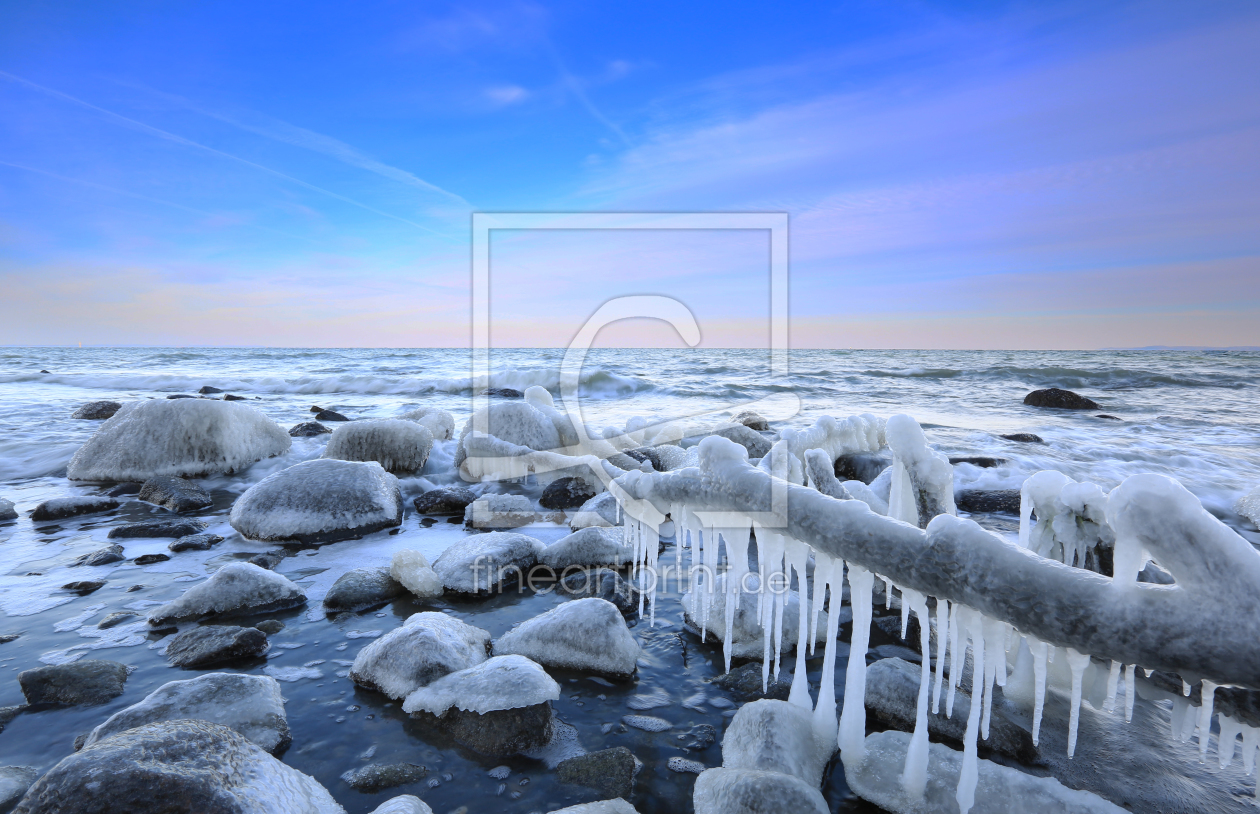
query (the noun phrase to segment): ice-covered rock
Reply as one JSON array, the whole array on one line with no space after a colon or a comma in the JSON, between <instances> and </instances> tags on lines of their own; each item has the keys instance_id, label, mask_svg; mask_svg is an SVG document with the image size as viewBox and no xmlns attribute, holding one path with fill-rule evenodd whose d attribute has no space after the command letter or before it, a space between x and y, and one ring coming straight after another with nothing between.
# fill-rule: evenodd
<instances>
[{"instance_id":1,"label":"ice-covered rock","mask_svg":"<svg viewBox=\"0 0 1260 814\"><path fill-rule=\"evenodd\" d=\"M630 449L625 451L626 455L638 461L649 461L655 471L661 472L670 471L681 468L687 465L688 457L687 451L678 446L670 444L663 444L658 446Z\"/></svg>"},{"instance_id":2,"label":"ice-covered rock","mask_svg":"<svg viewBox=\"0 0 1260 814\"><path fill-rule=\"evenodd\" d=\"M530 500L522 495L490 494L475 500L465 508L464 521L467 527L477 529L508 529L520 527L534 522L537 518L533 505Z\"/></svg>"},{"instance_id":3,"label":"ice-covered rock","mask_svg":"<svg viewBox=\"0 0 1260 814\"><path fill-rule=\"evenodd\" d=\"M305 602L305 595L301 588L283 576L250 563L236 562L222 567L207 580L189 589L178 599L154 609L147 617L151 625L157 626L180 620L194 619L206 616L242 613L260 613L294 607Z\"/></svg>"},{"instance_id":4,"label":"ice-covered rock","mask_svg":"<svg viewBox=\"0 0 1260 814\"><path fill-rule=\"evenodd\" d=\"M838 456L833 462L833 472L840 481L856 480L868 485L873 481L885 470L890 467L892 462L888 457L875 453L864 453L860 452Z\"/></svg>"},{"instance_id":5,"label":"ice-covered rock","mask_svg":"<svg viewBox=\"0 0 1260 814\"><path fill-rule=\"evenodd\" d=\"M635 672L641 649L616 606L604 599L586 598L571 601L518 625L494 642L495 655L523 655L543 665L615 676L629 676Z\"/></svg>"},{"instance_id":6,"label":"ice-covered rock","mask_svg":"<svg viewBox=\"0 0 1260 814\"><path fill-rule=\"evenodd\" d=\"M176 553L188 550L208 550L223 541L222 537L216 534L204 532L182 536L168 545L169 550Z\"/></svg>"},{"instance_id":7,"label":"ice-covered rock","mask_svg":"<svg viewBox=\"0 0 1260 814\"><path fill-rule=\"evenodd\" d=\"M620 798L581 804L547 812L549 814L638 814L637 810L631 804Z\"/></svg>"},{"instance_id":8,"label":"ice-covered rock","mask_svg":"<svg viewBox=\"0 0 1260 814\"><path fill-rule=\"evenodd\" d=\"M538 561L559 572L572 566L604 566L621 567L631 562L634 555L633 549L624 543L624 536L620 529L615 530L599 527L588 527L568 535L543 549Z\"/></svg>"},{"instance_id":9,"label":"ice-covered rock","mask_svg":"<svg viewBox=\"0 0 1260 814\"><path fill-rule=\"evenodd\" d=\"M208 524L204 521L189 519L176 520L144 521L125 524L114 528L109 531L108 538L115 539L157 538L168 537L179 538L204 532Z\"/></svg>"},{"instance_id":10,"label":"ice-covered rock","mask_svg":"<svg viewBox=\"0 0 1260 814\"><path fill-rule=\"evenodd\" d=\"M202 720L226 726L273 755L291 741L280 684L271 677L230 673L210 673L187 680L169 682L151 693L140 702L115 713L88 734L83 746L88 747L124 731L155 722L189 719Z\"/></svg>"},{"instance_id":11,"label":"ice-covered rock","mask_svg":"<svg viewBox=\"0 0 1260 814\"><path fill-rule=\"evenodd\" d=\"M421 407L403 414L399 418L405 420L415 422L426 428L431 434L434 440L452 440L454 433L454 417L450 412L436 407Z\"/></svg>"},{"instance_id":12,"label":"ice-covered rock","mask_svg":"<svg viewBox=\"0 0 1260 814\"><path fill-rule=\"evenodd\" d=\"M888 516L925 528L934 517L942 514L955 515L952 466L946 456L928 446L923 432L917 421L908 415L900 414L888 418L885 432L888 444L894 454Z\"/></svg>"},{"instance_id":13,"label":"ice-covered rock","mask_svg":"<svg viewBox=\"0 0 1260 814\"><path fill-rule=\"evenodd\" d=\"M814 734L813 710L784 701L762 699L743 705L733 718L722 740L723 768L777 772L794 776L813 788L821 787L823 769L836 749L835 738L820 739Z\"/></svg>"},{"instance_id":14,"label":"ice-covered rock","mask_svg":"<svg viewBox=\"0 0 1260 814\"><path fill-rule=\"evenodd\" d=\"M886 731L866 736L866 758L855 770L846 765L846 780L851 789L862 798L897 814L931 814L960 811L956 791L963 766L963 754L939 743L929 743L928 779L924 796L920 799L908 799L902 781L906 755L911 738L910 733ZM979 760L974 802L970 810L971 814L1007 814L1013 810L1053 814L1121 814L1123 809L1089 792L1070 789L1052 777L1038 777L986 760Z\"/></svg>"},{"instance_id":15,"label":"ice-covered rock","mask_svg":"<svg viewBox=\"0 0 1260 814\"><path fill-rule=\"evenodd\" d=\"M7 499L0 498L0 522L8 521L17 519L18 515L13 502Z\"/></svg>"},{"instance_id":16,"label":"ice-covered rock","mask_svg":"<svg viewBox=\"0 0 1260 814\"><path fill-rule=\"evenodd\" d=\"M303 438L316 437L327 434L331 434L333 430L316 421L309 421L300 423L290 428L288 432L291 437Z\"/></svg>"},{"instance_id":17,"label":"ice-covered rock","mask_svg":"<svg viewBox=\"0 0 1260 814\"><path fill-rule=\"evenodd\" d=\"M391 567L366 567L352 570L342 575L330 588L323 601L325 608L330 611L354 611L381 604L405 593L407 589L393 577Z\"/></svg>"},{"instance_id":18,"label":"ice-covered rock","mask_svg":"<svg viewBox=\"0 0 1260 814\"><path fill-rule=\"evenodd\" d=\"M103 704L122 694L130 670L125 665L111 661L86 659L67 664L42 666L18 673L18 682L28 704L53 704L67 706Z\"/></svg>"},{"instance_id":19,"label":"ice-covered rock","mask_svg":"<svg viewBox=\"0 0 1260 814\"><path fill-rule=\"evenodd\" d=\"M766 814L784 812L795 814L828 814L829 808L819 790L793 776L776 772L721 768L705 770L696 780L693 796L695 814Z\"/></svg>"},{"instance_id":20,"label":"ice-covered rock","mask_svg":"<svg viewBox=\"0 0 1260 814\"><path fill-rule=\"evenodd\" d=\"M115 544L94 550L77 558L72 565L77 566L96 566L119 562L125 559L123 546Z\"/></svg>"},{"instance_id":21,"label":"ice-covered rock","mask_svg":"<svg viewBox=\"0 0 1260 814\"><path fill-rule=\"evenodd\" d=\"M104 420L113 417L123 406L121 402L106 400L100 400L87 403L81 406L70 415L71 419L90 420Z\"/></svg>"},{"instance_id":22,"label":"ice-covered rock","mask_svg":"<svg viewBox=\"0 0 1260 814\"><path fill-rule=\"evenodd\" d=\"M145 724L100 741L61 761L33 785L16 809L15 814L267 814L344 814L344 810L316 780L287 766L227 726L200 720L176 720Z\"/></svg>"},{"instance_id":23,"label":"ice-covered rock","mask_svg":"<svg viewBox=\"0 0 1260 814\"><path fill-rule=\"evenodd\" d=\"M444 590L441 580L421 551L403 549L394 553L389 570L390 576L415 596L425 599L441 596Z\"/></svg>"},{"instance_id":24,"label":"ice-covered rock","mask_svg":"<svg viewBox=\"0 0 1260 814\"><path fill-rule=\"evenodd\" d=\"M767 682L763 677L763 666L755 662L750 662L734 668L729 672L711 679L712 683L752 700L764 698L782 700L788 700L791 688L790 682L779 680L777 676L771 676Z\"/></svg>"},{"instance_id":25,"label":"ice-covered rock","mask_svg":"<svg viewBox=\"0 0 1260 814\"><path fill-rule=\"evenodd\" d=\"M590 527L612 527L620 525L616 500L612 494L605 491L583 504L573 516L570 521L570 528L574 531Z\"/></svg>"},{"instance_id":26,"label":"ice-covered rock","mask_svg":"<svg viewBox=\"0 0 1260 814\"><path fill-rule=\"evenodd\" d=\"M1074 481L1058 471L1046 470L1034 474L1025 480L1020 494L1020 544L1042 557L1050 557L1066 564L1095 571L1108 571L1102 565L1103 559L1109 563L1115 542L1115 534L1106 518L1108 496L1095 484Z\"/></svg>"},{"instance_id":27,"label":"ice-covered rock","mask_svg":"<svg viewBox=\"0 0 1260 814\"><path fill-rule=\"evenodd\" d=\"M536 539L523 534L508 532L492 532L471 535L450 546L441 553L432 566L447 590L473 594L489 592L506 584L510 585L525 578L530 568L536 564L544 548L543 544Z\"/></svg>"},{"instance_id":28,"label":"ice-covered rock","mask_svg":"<svg viewBox=\"0 0 1260 814\"><path fill-rule=\"evenodd\" d=\"M118 508L119 502L113 498L101 497L78 496L50 499L41 503L32 510L30 516L33 521L40 522L58 520L88 514L100 513Z\"/></svg>"},{"instance_id":29,"label":"ice-covered rock","mask_svg":"<svg viewBox=\"0 0 1260 814\"><path fill-rule=\"evenodd\" d=\"M411 763L372 764L347 771L340 778L357 791L368 793L376 793L384 789L417 782L428 774L428 769L424 766Z\"/></svg>"},{"instance_id":30,"label":"ice-covered rock","mask_svg":"<svg viewBox=\"0 0 1260 814\"><path fill-rule=\"evenodd\" d=\"M436 612L423 612L410 616L403 625L377 638L359 652L350 671L350 678L359 686L382 693L396 699L402 699L419 688L449 674L469 668L486 661L490 646L490 634L445 614Z\"/></svg>"},{"instance_id":31,"label":"ice-covered rock","mask_svg":"<svg viewBox=\"0 0 1260 814\"><path fill-rule=\"evenodd\" d=\"M731 424L715 429L712 434L733 441L746 449L750 458L762 458L769 452L772 446L772 442L764 436L743 424Z\"/></svg>"},{"instance_id":32,"label":"ice-covered rock","mask_svg":"<svg viewBox=\"0 0 1260 814\"><path fill-rule=\"evenodd\" d=\"M1236 512L1251 521L1253 525L1260 527L1260 485L1246 495L1238 500L1235 508Z\"/></svg>"},{"instance_id":33,"label":"ice-covered rock","mask_svg":"<svg viewBox=\"0 0 1260 814\"><path fill-rule=\"evenodd\" d=\"M7 812L22 798L30 787L40 777L40 772L34 768L17 766L0 767L0 811Z\"/></svg>"},{"instance_id":34,"label":"ice-covered rock","mask_svg":"<svg viewBox=\"0 0 1260 814\"><path fill-rule=\"evenodd\" d=\"M259 460L282 454L290 449L291 440L287 433L257 409L240 403L198 399L167 400L156 399L128 403L102 425L88 442L75 453L68 466L67 475L71 480L116 482L121 481L143 482L157 475L172 475L190 477L238 471Z\"/></svg>"},{"instance_id":35,"label":"ice-covered rock","mask_svg":"<svg viewBox=\"0 0 1260 814\"><path fill-rule=\"evenodd\" d=\"M178 513L206 508L212 505L212 499L209 493L199 485L177 476L162 475L151 478L144 483L138 495L140 500L158 505Z\"/></svg>"},{"instance_id":36,"label":"ice-covered rock","mask_svg":"<svg viewBox=\"0 0 1260 814\"><path fill-rule=\"evenodd\" d=\"M598 490L594 488L583 478L569 476L556 479L546 486L540 498L540 504L543 508L552 509L567 509L580 507L596 495Z\"/></svg>"},{"instance_id":37,"label":"ice-covered rock","mask_svg":"<svg viewBox=\"0 0 1260 814\"><path fill-rule=\"evenodd\" d=\"M369 814L433 814L432 809L421 799L412 795L402 795L384 802Z\"/></svg>"},{"instance_id":38,"label":"ice-covered rock","mask_svg":"<svg viewBox=\"0 0 1260 814\"><path fill-rule=\"evenodd\" d=\"M428 491L414 499L415 510L422 515L463 515L467 506L476 499L476 495L468 489L460 487L439 487Z\"/></svg>"},{"instance_id":39,"label":"ice-covered rock","mask_svg":"<svg viewBox=\"0 0 1260 814\"><path fill-rule=\"evenodd\" d=\"M533 404L524 401L495 402L475 413L468 421L462 431L455 457L455 465L462 469L469 454L476 454L476 449L470 449L470 440L475 432L483 432L500 440L536 451L553 450L561 447L561 436L553 418Z\"/></svg>"},{"instance_id":40,"label":"ice-covered rock","mask_svg":"<svg viewBox=\"0 0 1260 814\"><path fill-rule=\"evenodd\" d=\"M557 779L563 783L581 785L595 790L601 797L612 799L628 797L632 793L635 775L638 769L636 758L628 748L621 746L580 755L559 762L556 766Z\"/></svg>"},{"instance_id":41,"label":"ice-covered rock","mask_svg":"<svg viewBox=\"0 0 1260 814\"><path fill-rule=\"evenodd\" d=\"M760 579L757 574L751 574L740 580L738 606L733 615L731 653L736 658L763 659L765 639L762 624L758 618ZM697 594L707 591L703 585L683 596L686 623L698 632L703 630L706 638L711 636L719 643L725 642L726 630L726 605L729 594L727 587L727 574L721 574L715 579L706 614ZM784 593L782 621L781 652L792 652L798 641L800 613L800 597L798 592L789 590ZM818 641L825 639L826 614L822 613L817 628Z\"/></svg>"},{"instance_id":42,"label":"ice-covered rock","mask_svg":"<svg viewBox=\"0 0 1260 814\"><path fill-rule=\"evenodd\" d=\"M174 666L192 669L207 667L239 659L262 656L269 647L266 634L256 628L224 625L208 625L195 627L173 636L166 645L166 657Z\"/></svg>"},{"instance_id":43,"label":"ice-covered rock","mask_svg":"<svg viewBox=\"0 0 1260 814\"><path fill-rule=\"evenodd\" d=\"M578 597L594 597L612 602L622 614L629 615L637 612L640 600L640 592L616 571L608 568L585 569L563 576L557 584L556 589L560 594Z\"/></svg>"},{"instance_id":44,"label":"ice-covered rock","mask_svg":"<svg viewBox=\"0 0 1260 814\"><path fill-rule=\"evenodd\" d=\"M741 424L759 432L767 431L771 430L768 420L756 412L751 410L746 410L737 414L731 418L731 423Z\"/></svg>"},{"instance_id":45,"label":"ice-covered rock","mask_svg":"<svg viewBox=\"0 0 1260 814\"><path fill-rule=\"evenodd\" d=\"M333 432L323 454L325 459L378 463L387 471L398 474L412 473L422 469L432 448L433 435L426 427L415 422L398 419L367 419L343 424Z\"/></svg>"},{"instance_id":46,"label":"ice-covered rock","mask_svg":"<svg viewBox=\"0 0 1260 814\"><path fill-rule=\"evenodd\" d=\"M1086 409L1098 409L1099 405L1095 402L1074 392L1054 387L1050 388L1032 391L1025 396L1023 404L1030 406L1063 409L1081 410Z\"/></svg>"},{"instance_id":47,"label":"ice-covered rock","mask_svg":"<svg viewBox=\"0 0 1260 814\"><path fill-rule=\"evenodd\" d=\"M320 459L303 462L268 476L245 492L234 504L229 518L232 526L247 538L272 542L324 543L360 537L402 523L403 505L399 482L378 463Z\"/></svg>"}]
</instances>

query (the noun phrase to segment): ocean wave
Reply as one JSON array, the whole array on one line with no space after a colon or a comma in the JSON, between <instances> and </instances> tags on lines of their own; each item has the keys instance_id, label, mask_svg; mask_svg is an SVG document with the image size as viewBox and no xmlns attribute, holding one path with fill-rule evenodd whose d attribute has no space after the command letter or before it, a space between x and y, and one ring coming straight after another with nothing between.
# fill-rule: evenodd
<instances>
[{"instance_id":1,"label":"ocean wave","mask_svg":"<svg viewBox=\"0 0 1260 814\"><path fill-rule=\"evenodd\" d=\"M1086 369L1048 366L1040 367L994 366L967 370L948 368L865 369L857 375L874 378L1014 380L1028 383L1038 387L1095 388L1106 390L1139 389L1163 386L1234 389L1252 386L1252 382L1229 373L1198 372L1193 375L1127 368Z\"/></svg>"}]
</instances>

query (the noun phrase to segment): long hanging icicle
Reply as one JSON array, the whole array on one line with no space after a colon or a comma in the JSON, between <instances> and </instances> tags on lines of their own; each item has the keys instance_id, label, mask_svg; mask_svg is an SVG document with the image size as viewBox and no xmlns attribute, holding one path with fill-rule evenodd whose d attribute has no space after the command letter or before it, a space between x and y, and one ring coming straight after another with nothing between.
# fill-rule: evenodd
<instances>
[{"instance_id":1,"label":"long hanging icicle","mask_svg":"<svg viewBox=\"0 0 1260 814\"><path fill-rule=\"evenodd\" d=\"M963 626L970 641L973 663L972 695L964 739L964 751L956 797L961 814L968 814L975 801L975 791L978 778L978 763L977 740L982 703L983 683L976 678L984 675L985 667L985 645L983 627L983 615L969 608L963 608L958 622Z\"/></svg>"},{"instance_id":2,"label":"long hanging icicle","mask_svg":"<svg viewBox=\"0 0 1260 814\"><path fill-rule=\"evenodd\" d=\"M1032 637L1028 637L1030 649L1033 657L1034 683L1034 706L1032 736L1032 743L1037 746L1039 739L1039 734L1044 708L1047 679L1048 644Z\"/></svg>"},{"instance_id":3,"label":"long hanging icicle","mask_svg":"<svg viewBox=\"0 0 1260 814\"><path fill-rule=\"evenodd\" d=\"M1073 758L1076 744L1080 717L1080 707L1082 696L1082 683L1084 671L1090 664L1090 656L1069 647L1066 650L1068 663L1072 676L1072 689L1067 752L1069 758Z\"/></svg>"},{"instance_id":4,"label":"long hanging icicle","mask_svg":"<svg viewBox=\"0 0 1260 814\"><path fill-rule=\"evenodd\" d=\"M844 576L844 565L842 561L817 552L815 556L815 580L814 589L817 593L828 592L830 597L828 609L826 638L824 648L824 661L818 698L814 715L814 726L816 739L819 744L835 743L837 738L837 714L835 696L836 641L839 630L839 612L842 601L842 583Z\"/></svg>"},{"instance_id":5,"label":"long hanging icicle","mask_svg":"<svg viewBox=\"0 0 1260 814\"><path fill-rule=\"evenodd\" d=\"M809 694L806 660L809 630L809 608L807 600L806 564L808 557L808 549L805 544L791 538L785 538L785 559L797 576L799 599L798 605L799 611L798 634L796 646L796 661L793 679L789 696L789 702L807 709L813 709L813 704Z\"/></svg>"},{"instance_id":6,"label":"long hanging icicle","mask_svg":"<svg viewBox=\"0 0 1260 814\"><path fill-rule=\"evenodd\" d=\"M749 573L748 562L748 550L751 528L748 524L721 528L720 533L725 543L727 554L725 613L725 636L723 642L724 659L726 671L730 672L733 646L732 641L735 615L739 608L745 577Z\"/></svg>"},{"instance_id":7,"label":"long hanging icicle","mask_svg":"<svg viewBox=\"0 0 1260 814\"><path fill-rule=\"evenodd\" d=\"M1125 672L1125 686L1126 690L1125 707L1125 718L1126 722L1131 722L1135 699L1136 692L1135 681L1135 665L1127 665Z\"/></svg>"},{"instance_id":8,"label":"long hanging icicle","mask_svg":"<svg viewBox=\"0 0 1260 814\"><path fill-rule=\"evenodd\" d=\"M903 589L902 596L903 609L910 608L918 618L920 626L921 675L917 700L915 728L907 751L902 780L903 789L912 800L922 800L925 791L928 777L928 703L931 678L929 632L930 626L927 615L927 601L924 595L909 589Z\"/></svg>"},{"instance_id":9,"label":"long hanging icicle","mask_svg":"<svg viewBox=\"0 0 1260 814\"><path fill-rule=\"evenodd\" d=\"M945 668L946 652L950 632L949 617L950 613L948 600L938 598L936 607L937 619L937 661L932 710L933 714L939 714Z\"/></svg>"},{"instance_id":10,"label":"long hanging icicle","mask_svg":"<svg viewBox=\"0 0 1260 814\"><path fill-rule=\"evenodd\" d=\"M850 589L850 600L853 613L853 627L850 652L846 674L846 684L840 721L838 741L844 766L855 770L865 759L865 738L866 716L865 707L866 653L868 649L873 610L872 605L873 574L860 566L848 562L848 574Z\"/></svg>"}]
</instances>

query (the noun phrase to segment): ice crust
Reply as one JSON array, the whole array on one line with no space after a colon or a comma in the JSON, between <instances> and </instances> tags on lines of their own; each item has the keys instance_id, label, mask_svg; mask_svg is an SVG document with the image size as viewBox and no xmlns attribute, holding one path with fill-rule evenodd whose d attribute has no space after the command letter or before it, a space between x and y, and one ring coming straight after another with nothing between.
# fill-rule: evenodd
<instances>
[{"instance_id":1,"label":"ice crust","mask_svg":"<svg viewBox=\"0 0 1260 814\"><path fill-rule=\"evenodd\" d=\"M571 601L516 626L494 643L494 654L525 656L543 665L615 676L629 676L635 672L641 649L616 606L606 600L598 598L584 598Z\"/></svg>"},{"instance_id":2,"label":"ice crust","mask_svg":"<svg viewBox=\"0 0 1260 814\"><path fill-rule=\"evenodd\" d=\"M520 655L494 656L475 666L442 677L408 695L403 704L403 710L408 713L422 711L441 716L452 707L481 714L495 711L533 706L558 699L560 695L560 686L536 663Z\"/></svg>"},{"instance_id":3,"label":"ice crust","mask_svg":"<svg viewBox=\"0 0 1260 814\"><path fill-rule=\"evenodd\" d=\"M637 810L629 803L619 797L614 799L581 804L547 812L549 814L638 814Z\"/></svg>"},{"instance_id":4,"label":"ice crust","mask_svg":"<svg viewBox=\"0 0 1260 814\"><path fill-rule=\"evenodd\" d=\"M428 429L435 441L451 440L454 435L454 417L450 412L436 407L421 407L403 414L400 419L415 422Z\"/></svg>"},{"instance_id":5,"label":"ice crust","mask_svg":"<svg viewBox=\"0 0 1260 814\"><path fill-rule=\"evenodd\" d=\"M441 596L444 590L442 582L421 551L404 549L394 553L391 560L390 575L417 597L426 599Z\"/></svg>"},{"instance_id":6,"label":"ice crust","mask_svg":"<svg viewBox=\"0 0 1260 814\"><path fill-rule=\"evenodd\" d=\"M837 748L835 737L817 737L812 724L813 713L811 709L783 701L763 699L745 704L739 709L727 729L722 742L723 768L778 772L794 776L813 788L821 787L823 769Z\"/></svg>"},{"instance_id":7,"label":"ice crust","mask_svg":"<svg viewBox=\"0 0 1260 814\"><path fill-rule=\"evenodd\" d=\"M504 529L517 528L534 522L537 516L534 510L534 505L529 499L522 495L490 494L476 499L466 507L464 518L466 526L478 529Z\"/></svg>"},{"instance_id":8,"label":"ice crust","mask_svg":"<svg viewBox=\"0 0 1260 814\"><path fill-rule=\"evenodd\" d=\"M283 609L302 604L306 598L301 588L283 576L248 562L234 562L222 567L207 580L189 589L178 599L154 609L148 616L149 624L154 625L211 615Z\"/></svg>"},{"instance_id":9,"label":"ice crust","mask_svg":"<svg viewBox=\"0 0 1260 814\"><path fill-rule=\"evenodd\" d=\"M829 809L819 790L796 777L782 773L754 770L721 768L705 770L696 780L693 796L695 814L765 814L782 812L794 814L828 814Z\"/></svg>"},{"instance_id":10,"label":"ice crust","mask_svg":"<svg viewBox=\"0 0 1260 814\"><path fill-rule=\"evenodd\" d=\"M1235 509L1237 513L1245 517L1252 522L1253 525L1260 527L1260 486L1257 487L1238 500Z\"/></svg>"},{"instance_id":11,"label":"ice crust","mask_svg":"<svg viewBox=\"0 0 1260 814\"><path fill-rule=\"evenodd\" d=\"M416 690L448 674L466 669L486 661L490 643L490 633L439 612L422 612L409 617L403 625L375 639L357 654L349 676L358 685L381 692L394 699L403 699Z\"/></svg>"},{"instance_id":12,"label":"ice crust","mask_svg":"<svg viewBox=\"0 0 1260 814\"><path fill-rule=\"evenodd\" d=\"M542 542L523 534L508 532L492 532L471 535L445 549L438 557L432 566L446 589L471 594L488 592L504 582L523 578L537 561L544 548Z\"/></svg>"},{"instance_id":13,"label":"ice crust","mask_svg":"<svg viewBox=\"0 0 1260 814\"><path fill-rule=\"evenodd\" d=\"M942 514L957 515L953 494L953 472L947 456L929 448L922 430L917 421L907 415L899 414L888 418L886 430L888 445L893 453L893 459L888 516L924 528L935 517Z\"/></svg>"},{"instance_id":14,"label":"ice crust","mask_svg":"<svg viewBox=\"0 0 1260 814\"><path fill-rule=\"evenodd\" d=\"M432 808L419 798L413 795L401 795L387 801L374 809L370 814L433 814Z\"/></svg>"},{"instance_id":15,"label":"ice crust","mask_svg":"<svg viewBox=\"0 0 1260 814\"><path fill-rule=\"evenodd\" d=\"M340 424L332 433L323 454L324 458L348 461L377 462L387 471L397 474L413 473L422 469L432 448L434 435L420 423L398 419L367 419Z\"/></svg>"},{"instance_id":16,"label":"ice crust","mask_svg":"<svg viewBox=\"0 0 1260 814\"><path fill-rule=\"evenodd\" d=\"M731 602L729 574L720 574L715 581L711 592L707 587L699 586L682 597L688 621L706 638L711 635L724 644L729 641L731 655L736 658L762 659L765 655L765 631L763 625L765 607L773 604L768 601L760 602L760 577L756 574L749 574L746 579L736 580L736 587L740 588L738 599ZM800 624L800 597L798 591L788 591L781 602L782 608L771 625L779 630L780 651L784 653L793 652L799 638ZM727 613L728 601L734 609L728 636ZM823 640L820 632L816 639Z\"/></svg>"},{"instance_id":17,"label":"ice crust","mask_svg":"<svg viewBox=\"0 0 1260 814\"><path fill-rule=\"evenodd\" d=\"M154 399L126 403L113 417L104 422L95 433L75 454L68 465L67 476L70 480L102 482L143 482L160 475L191 477L239 471L259 460L283 454L290 449L291 439L286 432L256 408L236 402L199 399Z\"/></svg>"},{"instance_id":18,"label":"ice crust","mask_svg":"<svg viewBox=\"0 0 1260 814\"><path fill-rule=\"evenodd\" d=\"M588 527L575 532L544 548L539 557L541 563L559 572L571 567L602 566L620 567L631 562L635 551L625 545L621 531L597 527Z\"/></svg>"},{"instance_id":19,"label":"ice crust","mask_svg":"<svg viewBox=\"0 0 1260 814\"><path fill-rule=\"evenodd\" d=\"M330 542L360 536L401 523L403 504L399 482L378 463L319 459L303 462L270 475L248 489L234 504L229 519L231 526L247 538L266 541Z\"/></svg>"},{"instance_id":20,"label":"ice crust","mask_svg":"<svg viewBox=\"0 0 1260 814\"><path fill-rule=\"evenodd\" d=\"M1100 487L1091 483L1079 483L1056 471L1046 470L1026 478L1021 490L1020 543L1040 556L1054 559L1070 566L1087 567L1087 555L1092 555L1091 570L1098 570L1097 562L1100 549L1114 547L1115 534L1106 520L1107 496Z\"/></svg>"}]
</instances>

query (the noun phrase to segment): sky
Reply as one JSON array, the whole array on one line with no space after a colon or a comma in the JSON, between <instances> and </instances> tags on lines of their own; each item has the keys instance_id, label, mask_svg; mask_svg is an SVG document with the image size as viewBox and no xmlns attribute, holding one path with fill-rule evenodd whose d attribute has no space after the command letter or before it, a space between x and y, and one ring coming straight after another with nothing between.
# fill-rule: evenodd
<instances>
[{"instance_id":1,"label":"sky","mask_svg":"<svg viewBox=\"0 0 1260 814\"><path fill-rule=\"evenodd\" d=\"M586 3L64 2L0 1L0 345L467 346L471 340L471 221L473 212L784 212L790 220L790 343L797 348L1064 348L1260 345L1260 3L1244 2L1149 3L1035 2ZM491 341L498 346L564 346L606 299L634 293L676 297L695 313L705 347L765 347L770 310L770 239L766 231L496 230L490 238ZM673 327L645 318L604 328L599 345L683 346Z\"/></svg>"}]
</instances>

